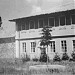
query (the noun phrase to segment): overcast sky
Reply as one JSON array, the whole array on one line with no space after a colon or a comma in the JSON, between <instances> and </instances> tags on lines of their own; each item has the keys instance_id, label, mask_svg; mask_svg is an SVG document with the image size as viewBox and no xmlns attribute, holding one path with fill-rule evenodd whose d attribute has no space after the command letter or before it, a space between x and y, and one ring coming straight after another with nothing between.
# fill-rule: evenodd
<instances>
[{"instance_id":1,"label":"overcast sky","mask_svg":"<svg viewBox=\"0 0 75 75\"><path fill-rule=\"evenodd\" d=\"M14 18L26 16L31 15L36 13L36 14L40 12L42 13L43 12L47 10L51 10L50 9L55 7L61 5L62 0L0 0L0 16L2 16L2 18L6 20Z\"/></svg>"},{"instance_id":2,"label":"overcast sky","mask_svg":"<svg viewBox=\"0 0 75 75\"><path fill-rule=\"evenodd\" d=\"M35 14L41 13L51 10L53 8L59 8L60 6L61 4L62 6L62 1L68 1L65 3L73 1L71 0L0 0L0 15L3 19L7 20L15 18L22 17Z\"/></svg>"}]
</instances>

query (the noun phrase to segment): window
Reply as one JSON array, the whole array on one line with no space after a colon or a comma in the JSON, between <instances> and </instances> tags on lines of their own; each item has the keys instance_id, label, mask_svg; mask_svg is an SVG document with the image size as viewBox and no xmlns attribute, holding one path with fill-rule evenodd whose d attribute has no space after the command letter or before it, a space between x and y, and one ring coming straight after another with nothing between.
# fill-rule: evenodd
<instances>
[{"instance_id":1,"label":"window","mask_svg":"<svg viewBox=\"0 0 75 75\"><path fill-rule=\"evenodd\" d=\"M64 41L61 41L61 45L62 49L63 52L67 52L67 49L66 40L62 40Z\"/></svg>"},{"instance_id":2,"label":"window","mask_svg":"<svg viewBox=\"0 0 75 75\"><path fill-rule=\"evenodd\" d=\"M61 26L65 25L65 16L61 16L60 19L60 24Z\"/></svg>"},{"instance_id":3,"label":"window","mask_svg":"<svg viewBox=\"0 0 75 75\"><path fill-rule=\"evenodd\" d=\"M49 18L49 26L52 27L54 26L54 18Z\"/></svg>"},{"instance_id":4,"label":"window","mask_svg":"<svg viewBox=\"0 0 75 75\"><path fill-rule=\"evenodd\" d=\"M69 15L67 15L66 18L66 25L71 25L71 19Z\"/></svg>"},{"instance_id":5,"label":"window","mask_svg":"<svg viewBox=\"0 0 75 75\"><path fill-rule=\"evenodd\" d=\"M29 28L29 22L27 20L26 25L26 30L30 29Z\"/></svg>"},{"instance_id":6,"label":"window","mask_svg":"<svg viewBox=\"0 0 75 75\"><path fill-rule=\"evenodd\" d=\"M55 19L55 26L59 26L59 18L57 16Z\"/></svg>"},{"instance_id":7,"label":"window","mask_svg":"<svg viewBox=\"0 0 75 75\"><path fill-rule=\"evenodd\" d=\"M51 43L50 42L51 52L55 52L55 41L53 41Z\"/></svg>"},{"instance_id":8,"label":"window","mask_svg":"<svg viewBox=\"0 0 75 75\"><path fill-rule=\"evenodd\" d=\"M35 29L38 29L38 20L35 19Z\"/></svg>"},{"instance_id":9,"label":"window","mask_svg":"<svg viewBox=\"0 0 75 75\"><path fill-rule=\"evenodd\" d=\"M31 52L35 52L36 43L35 42L31 42Z\"/></svg>"},{"instance_id":10,"label":"window","mask_svg":"<svg viewBox=\"0 0 75 75\"><path fill-rule=\"evenodd\" d=\"M39 28L43 28L43 20L41 18L39 21Z\"/></svg>"},{"instance_id":11,"label":"window","mask_svg":"<svg viewBox=\"0 0 75 75\"><path fill-rule=\"evenodd\" d=\"M48 26L48 18L45 18L44 21L44 26Z\"/></svg>"},{"instance_id":12,"label":"window","mask_svg":"<svg viewBox=\"0 0 75 75\"><path fill-rule=\"evenodd\" d=\"M22 26L22 30L25 30L25 22Z\"/></svg>"},{"instance_id":13,"label":"window","mask_svg":"<svg viewBox=\"0 0 75 75\"><path fill-rule=\"evenodd\" d=\"M26 52L26 43L24 41L23 46L23 52Z\"/></svg>"},{"instance_id":14,"label":"window","mask_svg":"<svg viewBox=\"0 0 75 75\"><path fill-rule=\"evenodd\" d=\"M21 26L22 25L18 24L18 31L21 31Z\"/></svg>"},{"instance_id":15,"label":"window","mask_svg":"<svg viewBox=\"0 0 75 75\"><path fill-rule=\"evenodd\" d=\"M75 24L75 15L70 16L72 17L72 24Z\"/></svg>"},{"instance_id":16,"label":"window","mask_svg":"<svg viewBox=\"0 0 75 75\"><path fill-rule=\"evenodd\" d=\"M21 31L21 21L17 21L19 22L16 22L18 32L19 31Z\"/></svg>"},{"instance_id":17,"label":"window","mask_svg":"<svg viewBox=\"0 0 75 75\"><path fill-rule=\"evenodd\" d=\"M75 40L73 40L73 49L75 52Z\"/></svg>"},{"instance_id":18,"label":"window","mask_svg":"<svg viewBox=\"0 0 75 75\"><path fill-rule=\"evenodd\" d=\"M34 29L34 21L30 21L30 29Z\"/></svg>"}]
</instances>

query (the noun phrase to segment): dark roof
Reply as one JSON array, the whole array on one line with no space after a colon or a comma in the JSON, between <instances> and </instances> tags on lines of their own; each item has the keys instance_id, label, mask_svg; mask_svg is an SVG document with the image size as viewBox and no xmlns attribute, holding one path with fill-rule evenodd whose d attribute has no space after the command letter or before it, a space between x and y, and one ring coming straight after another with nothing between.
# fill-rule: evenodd
<instances>
[{"instance_id":1,"label":"dark roof","mask_svg":"<svg viewBox=\"0 0 75 75\"><path fill-rule=\"evenodd\" d=\"M67 12L73 14L75 14L75 9L73 9L69 10L59 11L48 13L36 15L25 17L15 19L11 20L8 21L16 22L18 20L30 18L35 17L39 17L47 15L57 15L65 13L66 15Z\"/></svg>"}]
</instances>

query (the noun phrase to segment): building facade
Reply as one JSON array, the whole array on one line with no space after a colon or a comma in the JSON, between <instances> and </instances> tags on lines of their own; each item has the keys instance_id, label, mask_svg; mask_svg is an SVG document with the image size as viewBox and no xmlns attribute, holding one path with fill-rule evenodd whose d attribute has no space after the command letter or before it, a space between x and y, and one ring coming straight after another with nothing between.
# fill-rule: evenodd
<instances>
[{"instance_id":1,"label":"building facade","mask_svg":"<svg viewBox=\"0 0 75 75\"><path fill-rule=\"evenodd\" d=\"M12 29L11 25L12 27L12 23L10 26L10 23L6 21L2 21L0 16L0 58L15 58L15 29L12 30L11 27ZM13 26L13 28L14 28L14 27Z\"/></svg>"},{"instance_id":2,"label":"building facade","mask_svg":"<svg viewBox=\"0 0 75 75\"><path fill-rule=\"evenodd\" d=\"M52 40L50 41L52 41L49 46L48 48L48 52L46 49L46 52L51 60L54 56L56 52L61 56L63 55L61 54L65 51L67 52L70 57L73 50L74 52L75 48L75 9L71 9L69 10L54 12L48 14L44 14L32 16L21 18L10 20L11 21L15 22L16 24L16 35L15 39L16 47L16 57L19 58L26 55L26 54L30 56L31 59L35 58L39 58L41 53L41 49L42 49L40 46L41 35L41 31L44 26L48 26L53 28L51 28L52 32L51 33L52 37L51 35Z\"/></svg>"},{"instance_id":3,"label":"building facade","mask_svg":"<svg viewBox=\"0 0 75 75\"><path fill-rule=\"evenodd\" d=\"M15 37L13 36L11 37L0 38L0 58L15 58Z\"/></svg>"}]
</instances>

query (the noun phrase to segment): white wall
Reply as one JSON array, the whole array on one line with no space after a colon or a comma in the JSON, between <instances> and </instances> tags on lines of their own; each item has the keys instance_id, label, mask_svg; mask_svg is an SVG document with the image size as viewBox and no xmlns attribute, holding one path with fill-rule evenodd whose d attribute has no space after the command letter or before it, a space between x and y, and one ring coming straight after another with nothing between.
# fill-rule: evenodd
<instances>
[{"instance_id":1,"label":"white wall","mask_svg":"<svg viewBox=\"0 0 75 75\"><path fill-rule=\"evenodd\" d=\"M70 35L74 35L75 33L75 25L67 25L69 26L65 26L53 27L52 30L51 35L54 36L61 36ZM19 30L16 34L16 39L19 39L18 37L20 36L20 39L24 39L29 38L34 38L41 37L41 34L39 34L43 32L41 32L41 28L37 29L24 30L20 31L20 35L19 32Z\"/></svg>"},{"instance_id":2,"label":"white wall","mask_svg":"<svg viewBox=\"0 0 75 75\"><path fill-rule=\"evenodd\" d=\"M30 57L31 59L35 57L39 57L40 55L40 48L37 47L41 46L39 44L40 39L36 40L35 39L31 40L25 40L28 38L36 38L41 36L40 32L41 34L41 29L31 29L33 30L29 30L25 31L27 30L20 31L20 35L18 31L16 35L17 36L19 36L15 38L18 39L20 39L20 55L23 53L22 44L24 42L28 43L27 44L26 49L27 47L27 54L31 56ZM65 26L53 27L52 30L52 34L51 32L52 36L64 36L71 35L75 35L75 26L73 25L67 25L69 26ZM72 40L75 40L75 38L73 37L68 37L64 38L57 38L51 39L55 41L55 47L56 53L57 51L60 55L61 57L62 55L61 42L61 40L66 40L67 44L67 51L69 56L70 56L73 50ZM36 52L35 53L31 53L31 49L30 42L36 42ZM50 46L49 49L47 50L49 50L48 54L51 59L52 59L55 53L50 52Z\"/></svg>"},{"instance_id":3,"label":"white wall","mask_svg":"<svg viewBox=\"0 0 75 75\"><path fill-rule=\"evenodd\" d=\"M22 43L25 42L26 42L26 50L27 50L26 54L30 56L31 59L36 57L39 58L40 56L41 51L39 47L40 47L39 41L40 41L40 39L38 40L25 40L27 41L23 40L21 41L20 44L20 54L24 53L23 52L22 46L23 48ZM72 40L75 40L75 38L58 38L60 39L56 39L52 40L55 41L55 50L60 56L61 57L63 52L61 48L61 40L66 40L67 46L67 52L70 57L73 50L73 45ZM36 50L33 54L31 51L31 44L30 46L31 42L36 42ZM55 53L53 51L52 53L49 46L48 51L48 55L50 58L51 59L54 57Z\"/></svg>"},{"instance_id":4,"label":"white wall","mask_svg":"<svg viewBox=\"0 0 75 75\"><path fill-rule=\"evenodd\" d=\"M28 54L26 55L30 56L31 59L36 57L39 58L40 52L40 48L38 48L39 46L39 40L23 40L21 41L20 42L20 56L23 54ZM36 42L36 45L35 52L31 52L31 42ZM23 43L26 42L26 52L23 52L23 48L22 43Z\"/></svg>"}]
</instances>

